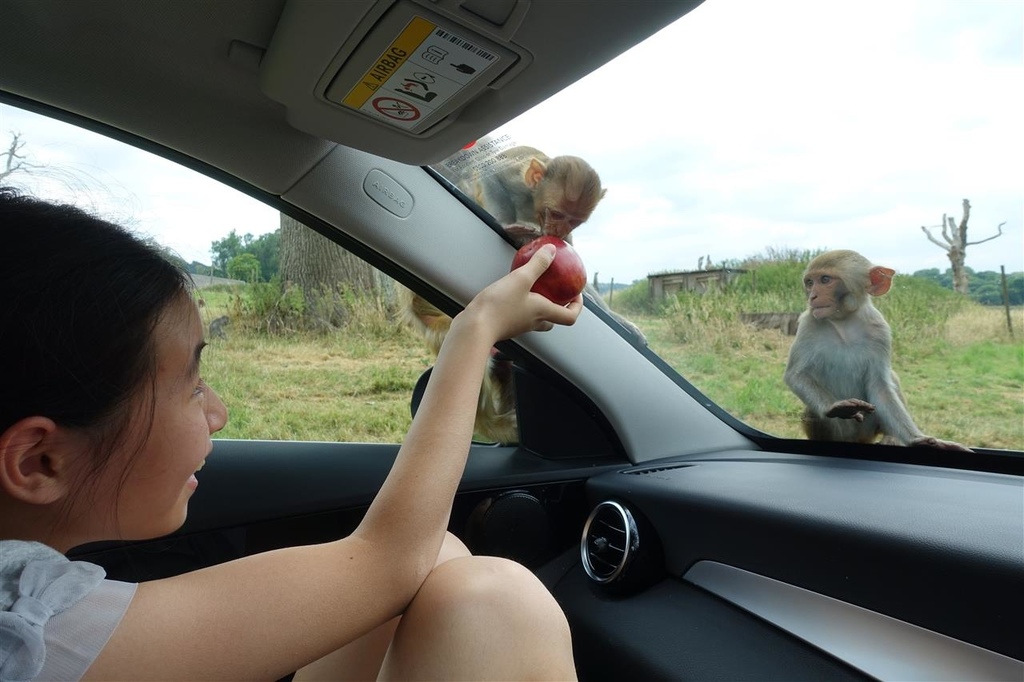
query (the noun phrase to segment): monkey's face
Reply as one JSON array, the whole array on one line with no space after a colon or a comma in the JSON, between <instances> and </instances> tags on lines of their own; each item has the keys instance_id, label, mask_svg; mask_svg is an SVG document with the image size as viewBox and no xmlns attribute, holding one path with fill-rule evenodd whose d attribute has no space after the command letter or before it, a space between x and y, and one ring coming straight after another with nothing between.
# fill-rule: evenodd
<instances>
[{"instance_id":1,"label":"monkey's face","mask_svg":"<svg viewBox=\"0 0 1024 682\"><path fill-rule=\"evenodd\" d=\"M573 230L588 219L605 194L597 174L585 161L576 157L560 156L552 160L546 167L543 177L538 180L534 192L534 207L536 219L544 234L558 237L566 241Z\"/></svg>"},{"instance_id":2,"label":"monkey's face","mask_svg":"<svg viewBox=\"0 0 1024 682\"><path fill-rule=\"evenodd\" d=\"M844 314L842 300L846 290L841 279L830 274L821 272L809 271L804 278L804 286L808 300L808 305L812 315L816 319L840 319Z\"/></svg>"},{"instance_id":3,"label":"monkey's face","mask_svg":"<svg viewBox=\"0 0 1024 682\"><path fill-rule=\"evenodd\" d=\"M539 218L540 223L544 234L558 237L566 241L571 241L568 237L573 230L581 224L589 217L589 213L582 217L565 212L556 208L544 208Z\"/></svg>"}]
</instances>

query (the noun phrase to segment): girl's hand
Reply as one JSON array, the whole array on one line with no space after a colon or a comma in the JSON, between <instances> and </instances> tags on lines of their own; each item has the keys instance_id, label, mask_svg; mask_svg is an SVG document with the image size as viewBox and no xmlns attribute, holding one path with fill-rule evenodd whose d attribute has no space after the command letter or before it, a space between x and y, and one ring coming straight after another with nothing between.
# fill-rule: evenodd
<instances>
[{"instance_id":1,"label":"girl's hand","mask_svg":"<svg viewBox=\"0 0 1024 682\"><path fill-rule=\"evenodd\" d=\"M576 321L583 307L581 294L563 307L541 295L530 291L531 287L553 261L555 256L555 246L545 245L534 254L530 261L482 290L455 319L464 323L472 321L483 325L495 342L511 338L528 331L548 331L556 324L571 325Z\"/></svg>"}]
</instances>

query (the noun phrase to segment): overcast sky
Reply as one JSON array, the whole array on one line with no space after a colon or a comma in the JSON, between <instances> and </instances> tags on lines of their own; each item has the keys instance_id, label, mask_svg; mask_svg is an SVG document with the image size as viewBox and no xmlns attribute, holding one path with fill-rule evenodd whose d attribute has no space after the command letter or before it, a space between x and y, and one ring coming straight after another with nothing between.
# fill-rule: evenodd
<instances>
[{"instance_id":1,"label":"overcast sky","mask_svg":"<svg viewBox=\"0 0 1024 682\"><path fill-rule=\"evenodd\" d=\"M920 226L938 226L944 212L959 220L962 198L972 201L969 241L991 237L1004 220L1002 237L968 248L967 264L977 270L1024 269L1024 0L895 0L848 3L786 0L708 0L683 20L506 128L518 142L540 148L550 155L573 154L586 158L600 173L609 194L574 239L590 272L625 283L658 271L696 268L699 256L737 260L772 249L852 248L903 273L949 265L944 251L927 240ZM66 170L79 180L75 199L155 236L190 260L209 262L209 243L233 230L257 235L277 228L277 213L249 199L146 154L106 143L102 137L5 107L0 107L0 133L21 132L35 161ZM66 191L52 184L44 189L50 196Z\"/></svg>"}]
</instances>

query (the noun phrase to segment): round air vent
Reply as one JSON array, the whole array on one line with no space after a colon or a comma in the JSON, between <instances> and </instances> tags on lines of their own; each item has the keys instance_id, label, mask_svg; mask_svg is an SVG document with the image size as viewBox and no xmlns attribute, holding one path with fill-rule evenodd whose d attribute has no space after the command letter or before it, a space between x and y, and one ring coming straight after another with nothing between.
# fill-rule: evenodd
<instances>
[{"instance_id":1,"label":"round air vent","mask_svg":"<svg viewBox=\"0 0 1024 682\"><path fill-rule=\"evenodd\" d=\"M628 566L639 551L640 541L637 525L630 511L615 501L604 501L595 507L589 516L584 527L580 548L582 564L588 576L595 581L602 584L608 584L621 578Z\"/></svg>"},{"instance_id":2,"label":"round air vent","mask_svg":"<svg viewBox=\"0 0 1024 682\"><path fill-rule=\"evenodd\" d=\"M476 505L467 522L466 541L473 553L510 558L529 567L535 567L546 556L552 541L552 531L548 513L540 499L526 491L509 491L494 497L488 497Z\"/></svg>"}]
</instances>

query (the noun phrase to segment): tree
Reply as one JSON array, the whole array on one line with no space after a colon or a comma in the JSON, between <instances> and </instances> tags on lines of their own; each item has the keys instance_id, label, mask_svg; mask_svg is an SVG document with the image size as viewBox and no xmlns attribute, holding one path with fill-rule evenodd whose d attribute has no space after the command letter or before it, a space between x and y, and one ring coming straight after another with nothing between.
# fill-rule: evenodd
<instances>
[{"instance_id":1,"label":"tree","mask_svg":"<svg viewBox=\"0 0 1024 682\"><path fill-rule=\"evenodd\" d=\"M246 250L247 253L252 253L259 262L261 281L269 281L278 275L279 269L280 239L280 229L257 237Z\"/></svg>"},{"instance_id":2,"label":"tree","mask_svg":"<svg viewBox=\"0 0 1024 682\"><path fill-rule=\"evenodd\" d=\"M959 227L952 216L943 215L941 227L945 243L941 242L933 236L928 227L922 226L921 228L931 242L946 250L953 269L953 289L958 292L967 295L969 291L969 278L965 266L966 251L967 246L980 244L996 238L1002 234L1002 227L1005 221L997 225L998 234L976 242L967 242L967 229L971 206L968 199L963 199L963 212Z\"/></svg>"},{"instance_id":3,"label":"tree","mask_svg":"<svg viewBox=\"0 0 1024 682\"><path fill-rule=\"evenodd\" d=\"M268 233L255 238L249 233L239 236L234 229L224 238L212 242L210 251L211 255L211 262L214 270L222 274L227 274L230 262L237 257L246 254L251 254L259 263L259 281L270 281L278 274L279 266L279 244L280 238L279 231Z\"/></svg>"},{"instance_id":4,"label":"tree","mask_svg":"<svg viewBox=\"0 0 1024 682\"><path fill-rule=\"evenodd\" d=\"M248 234L244 237L240 237L233 228L230 233L222 239L212 242L210 251L211 255L211 263L216 272L226 275L228 264L231 260L242 253L246 245L246 240L251 241L253 237Z\"/></svg>"},{"instance_id":5,"label":"tree","mask_svg":"<svg viewBox=\"0 0 1024 682\"><path fill-rule=\"evenodd\" d=\"M229 278L241 280L251 284L260 281L260 264L256 256L251 253L246 252L233 257L227 264L227 273Z\"/></svg>"},{"instance_id":6,"label":"tree","mask_svg":"<svg viewBox=\"0 0 1024 682\"><path fill-rule=\"evenodd\" d=\"M18 172L26 172L40 167L35 164L30 163L25 155L21 153L26 144L21 138L20 133L12 132L11 140L6 150L0 153L0 185L10 176Z\"/></svg>"},{"instance_id":7,"label":"tree","mask_svg":"<svg viewBox=\"0 0 1024 682\"><path fill-rule=\"evenodd\" d=\"M280 253L279 274L284 287L298 286L303 293L308 324L314 328L329 329L343 326L348 316L345 296L381 293L384 283L382 276L372 266L296 220L281 213L280 220Z\"/></svg>"}]
</instances>

